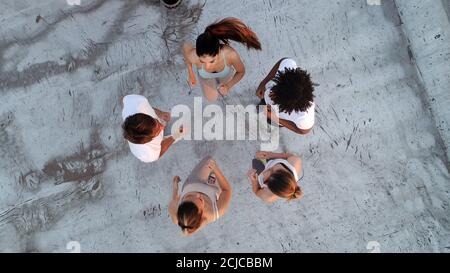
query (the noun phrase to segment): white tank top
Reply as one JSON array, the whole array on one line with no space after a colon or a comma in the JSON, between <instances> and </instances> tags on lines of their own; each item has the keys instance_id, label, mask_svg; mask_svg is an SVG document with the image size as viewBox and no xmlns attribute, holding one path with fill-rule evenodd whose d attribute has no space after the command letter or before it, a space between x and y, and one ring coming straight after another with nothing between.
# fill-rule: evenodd
<instances>
[{"instance_id":1,"label":"white tank top","mask_svg":"<svg viewBox=\"0 0 450 273\"><path fill-rule=\"evenodd\" d=\"M282 159L276 159L269 161L265 166L265 167L264 171L260 173L258 177L258 181L261 188L267 188L267 186L264 182L264 177L263 172L271 168L277 164L281 163L287 167L291 172L294 176L294 177L297 182L299 181L299 177L297 172L294 166L291 165L288 160Z\"/></svg>"}]
</instances>

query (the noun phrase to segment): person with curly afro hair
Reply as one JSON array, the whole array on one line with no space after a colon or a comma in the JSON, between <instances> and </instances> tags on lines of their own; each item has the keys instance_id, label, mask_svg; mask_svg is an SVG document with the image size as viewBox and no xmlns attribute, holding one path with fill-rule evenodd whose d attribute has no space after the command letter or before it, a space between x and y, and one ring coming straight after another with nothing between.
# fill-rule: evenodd
<instances>
[{"instance_id":1,"label":"person with curly afro hair","mask_svg":"<svg viewBox=\"0 0 450 273\"><path fill-rule=\"evenodd\" d=\"M298 134L304 135L309 133L312 130L315 120L314 85L310 77L310 74L298 67L294 60L288 58L284 58L278 61L266 77L260 84L257 90L256 94L261 100L261 105L268 105L266 112L269 123L278 123L279 127L284 127Z\"/></svg>"}]
</instances>

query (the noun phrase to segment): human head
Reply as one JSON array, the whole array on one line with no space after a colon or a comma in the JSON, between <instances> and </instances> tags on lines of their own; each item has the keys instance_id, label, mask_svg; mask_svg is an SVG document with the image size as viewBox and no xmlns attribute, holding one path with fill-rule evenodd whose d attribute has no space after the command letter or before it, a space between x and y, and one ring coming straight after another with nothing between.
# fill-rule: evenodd
<instances>
[{"instance_id":1,"label":"human head","mask_svg":"<svg viewBox=\"0 0 450 273\"><path fill-rule=\"evenodd\" d=\"M133 115L126 118L122 126L123 130L123 137L132 143L137 144L144 144L149 142L160 133L163 128L162 124L155 119L148 115L140 113Z\"/></svg>"},{"instance_id":2,"label":"human head","mask_svg":"<svg viewBox=\"0 0 450 273\"><path fill-rule=\"evenodd\" d=\"M288 201L298 199L302 196L302 192L300 188L297 183L293 174L285 170L276 170L270 175L266 181L265 181L270 191L274 194L281 198L287 199Z\"/></svg>"},{"instance_id":3,"label":"human head","mask_svg":"<svg viewBox=\"0 0 450 273\"><path fill-rule=\"evenodd\" d=\"M229 17L217 22L209 25L201 35L199 35L196 41L196 54L201 58L206 56L215 57L223 46L229 44L229 39L243 44L250 48L261 50L261 45L255 33L247 26L243 22L236 18Z\"/></svg>"},{"instance_id":4,"label":"human head","mask_svg":"<svg viewBox=\"0 0 450 273\"><path fill-rule=\"evenodd\" d=\"M204 201L200 194L196 193L192 193L185 196L182 201L178 207L177 215L178 225L181 227L183 234L188 235L195 233L198 230L202 223L203 219Z\"/></svg>"},{"instance_id":5,"label":"human head","mask_svg":"<svg viewBox=\"0 0 450 273\"><path fill-rule=\"evenodd\" d=\"M289 114L293 112L304 112L311 106L314 99L313 91L315 90L309 74L300 68L287 68L283 71L278 72L273 80L275 84L271 89L270 97L275 104L279 106L279 111L288 113Z\"/></svg>"}]
</instances>

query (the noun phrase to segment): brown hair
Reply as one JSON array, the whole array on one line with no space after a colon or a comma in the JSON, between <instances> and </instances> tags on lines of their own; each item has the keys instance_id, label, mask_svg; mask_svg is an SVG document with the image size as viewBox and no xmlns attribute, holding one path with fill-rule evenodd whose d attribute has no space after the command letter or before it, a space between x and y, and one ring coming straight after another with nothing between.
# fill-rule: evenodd
<instances>
[{"instance_id":1,"label":"brown hair","mask_svg":"<svg viewBox=\"0 0 450 273\"><path fill-rule=\"evenodd\" d=\"M271 192L279 197L287 199L289 201L296 199L300 199L302 197L303 193L301 189L298 185L293 174L290 172L283 170L277 170L268 178L267 185Z\"/></svg>"},{"instance_id":2,"label":"brown hair","mask_svg":"<svg viewBox=\"0 0 450 273\"><path fill-rule=\"evenodd\" d=\"M127 117L122 126L123 130L123 137L132 143L137 144L144 144L150 142L153 138L154 130L157 124L156 120L148 115L140 113Z\"/></svg>"},{"instance_id":3,"label":"brown hair","mask_svg":"<svg viewBox=\"0 0 450 273\"><path fill-rule=\"evenodd\" d=\"M202 220L202 211L201 213L199 209L195 204L195 203L188 201L181 203L178 208L177 214L178 224L181 228L184 234L190 234L194 232L200 227Z\"/></svg>"},{"instance_id":4,"label":"brown hair","mask_svg":"<svg viewBox=\"0 0 450 273\"><path fill-rule=\"evenodd\" d=\"M216 56L223 45L229 45L229 39L243 44L249 49L252 48L257 50L261 50L261 45L257 36L253 31L240 20L231 16L210 25L205 30L197 39L196 44L196 52L198 56L207 55Z\"/></svg>"}]
</instances>

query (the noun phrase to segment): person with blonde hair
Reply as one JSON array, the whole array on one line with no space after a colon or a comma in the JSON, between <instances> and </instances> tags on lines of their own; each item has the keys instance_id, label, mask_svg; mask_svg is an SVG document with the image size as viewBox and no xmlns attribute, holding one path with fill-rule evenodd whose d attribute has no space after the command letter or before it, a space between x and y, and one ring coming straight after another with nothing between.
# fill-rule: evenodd
<instances>
[{"instance_id":1,"label":"person with blonde hair","mask_svg":"<svg viewBox=\"0 0 450 273\"><path fill-rule=\"evenodd\" d=\"M255 158L252 163L253 167L248 173L248 178L252 185L252 190L259 198L268 203L272 203L281 198L289 201L293 200L297 200L303 197L303 192L298 183L301 179L299 175L302 171L302 163L300 157L289 153L277 153L260 151L256 153Z\"/></svg>"}]
</instances>

